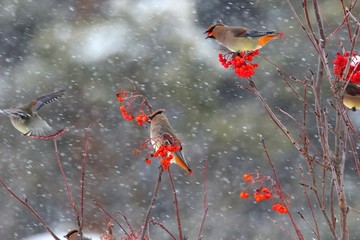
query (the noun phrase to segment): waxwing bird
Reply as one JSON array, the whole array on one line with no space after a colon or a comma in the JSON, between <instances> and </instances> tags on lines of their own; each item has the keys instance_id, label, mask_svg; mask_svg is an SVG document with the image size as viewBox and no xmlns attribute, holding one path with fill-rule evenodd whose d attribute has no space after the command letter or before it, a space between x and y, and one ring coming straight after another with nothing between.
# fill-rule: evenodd
<instances>
[{"instance_id":1,"label":"waxwing bird","mask_svg":"<svg viewBox=\"0 0 360 240\"><path fill-rule=\"evenodd\" d=\"M64 237L69 240L90 240L92 239L83 236L81 239L81 237L78 230L76 229L72 230L70 230Z\"/></svg>"},{"instance_id":2,"label":"waxwing bird","mask_svg":"<svg viewBox=\"0 0 360 240\"><path fill-rule=\"evenodd\" d=\"M64 133L66 129L62 129L56 130L49 126L47 122L42 119L37 113L41 107L58 99L64 95L65 89L60 91L54 92L37 98L37 99L31 101L26 104L13 108L0 110L0 113L4 114L10 117L11 122L16 129L21 132L24 136L28 136L32 138L47 139L51 138L55 138L60 135Z\"/></svg>"},{"instance_id":3,"label":"waxwing bird","mask_svg":"<svg viewBox=\"0 0 360 240\"><path fill-rule=\"evenodd\" d=\"M259 49L265 45L271 40L279 36L283 37L283 33L279 33L272 31L259 31L247 29L242 27L232 26L227 26L222 23L218 23L208 27L208 29L203 33L207 35L206 39L211 38L215 39L218 43L232 52L253 51Z\"/></svg>"},{"instance_id":4,"label":"waxwing bird","mask_svg":"<svg viewBox=\"0 0 360 240\"><path fill-rule=\"evenodd\" d=\"M354 111L356 111L357 108L360 108L360 86L352 83L348 82L346 87L345 90L343 101L343 104L350 109Z\"/></svg>"},{"instance_id":5,"label":"waxwing bird","mask_svg":"<svg viewBox=\"0 0 360 240\"><path fill-rule=\"evenodd\" d=\"M177 137L167 118L163 113L166 110L160 109L153 113L149 116L150 128L150 136L151 142L155 150L155 151L161 146L179 146L180 150L179 151L168 153L172 154L173 158L171 159L170 163L175 163L181 167L185 170L190 174L192 174L192 170L189 167L182 153L182 148L181 141Z\"/></svg>"}]
</instances>

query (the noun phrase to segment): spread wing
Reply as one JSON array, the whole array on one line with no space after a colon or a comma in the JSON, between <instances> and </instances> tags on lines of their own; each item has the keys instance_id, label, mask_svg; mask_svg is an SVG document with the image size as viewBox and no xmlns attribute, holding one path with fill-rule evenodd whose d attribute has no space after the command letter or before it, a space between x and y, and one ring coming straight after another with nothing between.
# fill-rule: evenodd
<instances>
[{"instance_id":1,"label":"spread wing","mask_svg":"<svg viewBox=\"0 0 360 240\"><path fill-rule=\"evenodd\" d=\"M53 129L49 124L38 116L36 117L31 118L27 125L28 131L27 133L24 133L24 135L34 138L45 139L55 138L64 133L65 133L66 129Z\"/></svg>"},{"instance_id":2,"label":"spread wing","mask_svg":"<svg viewBox=\"0 0 360 240\"><path fill-rule=\"evenodd\" d=\"M35 111L37 111L43 106L56 100L60 98L65 94L65 90L61 90L56 92L50 93L46 95L38 97L35 101L34 106Z\"/></svg>"},{"instance_id":3,"label":"spread wing","mask_svg":"<svg viewBox=\"0 0 360 240\"><path fill-rule=\"evenodd\" d=\"M14 108L12 109L6 109L0 110L0 113L11 117L15 117L21 119L26 119L30 118L30 115L27 113L19 109Z\"/></svg>"}]
</instances>

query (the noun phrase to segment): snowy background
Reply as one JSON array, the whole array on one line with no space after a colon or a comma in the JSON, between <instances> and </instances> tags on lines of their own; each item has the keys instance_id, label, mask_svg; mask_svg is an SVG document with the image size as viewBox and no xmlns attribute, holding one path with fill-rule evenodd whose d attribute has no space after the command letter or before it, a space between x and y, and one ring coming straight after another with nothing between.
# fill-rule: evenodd
<instances>
[{"instance_id":1,"label":"snowy background","mask_svg":"<svg viewBox=\"0 0 360 240\"><path fill-rule=\"evenodd\" d=\"M272 174L259 141L259 133L264 137L277 168L284 190L293 196L291 211L304 211L308 209L299 181L299 164L305 164L299 154L268 118L262 107L253 95L234 86L242 81L229 69L224 69L217 60L220 47L213 40L205 40L204 30L216 19L221 19L225 24L242 26L259 30L276 30L285 33L285 40L274 40L264 48L255 60L259 65L254 79L271 107L278 106L296 116L302 112L302 106L282 81L274 68L262 56L269 58L287 72L301 78L313 67L317 59L304 33L285 1L269 0L240 1L170 0L63 0L27 0L21 1L1 0L0 8L0 108L6 108L55 90L66 89L66 97L41 109L41 115L55 127L68 127L69 131L57 139L62 162L77 204L80 196L80 167L85 144L85 128L91 125L92 129L86 173L85 232L103 232L107 223L104 215L90 200L95 199L110 212L122 211L134 227L140 227L151 198L157 175L157 164L145 165L142 156L133 156L133 150L148 137L148 129L122 119L115 94L120 88L133 89L127 78L135 81L140 92L147 96L154 109L165 108L168 118L183 141L184 152L193 171L193 177L174 165L172 171L178 191L184 234L191 239L196 238L203 213L203 189L202 160L208 158L208 195L209 209L203 232L204 239L285 239L289 237L282 227L291 232L287 216L272 211L269 203L256 204L249 200L241 200L238 195L244 183L242 176L244 172L260 171L268 175ZM52 228L61 233L76 227L74 218L56 160L53 141L43 141L23 137L12 126L9 119L2 117L0 121L0 177L21 197L25 198ZM0 239L20 239L44 232L43 226L20 204L1 187L0 192ZM158 200L151 216L176 234L176 222L173 209L171 191L165 174ZM321 8L327 26L337 26L344 16L337 0L322 1ZM359 207L359 181L350 164L345 179L349 182L348 201L354 207ZM360 236L358 216L350 215L351 236ZM166 239L167 235L159 227L151 227L152 239ZM332 41L328 52L334 56L340 49L337 41ZM305 223L299 226L304 232L307 240L313 236ZM302 14L301 1L292 1L297 11ZM359 124L359 112L351 113L355 124ZM329 227L321 224L324 240ZM292 131L296 126L290 122L288 126ZM331 98L330 92L325 92L325 98ZM342 32L338 32L338 40L342 40ZM120 237L121 231L116 228L116 234Z\"/></svg>"}]
</instances>

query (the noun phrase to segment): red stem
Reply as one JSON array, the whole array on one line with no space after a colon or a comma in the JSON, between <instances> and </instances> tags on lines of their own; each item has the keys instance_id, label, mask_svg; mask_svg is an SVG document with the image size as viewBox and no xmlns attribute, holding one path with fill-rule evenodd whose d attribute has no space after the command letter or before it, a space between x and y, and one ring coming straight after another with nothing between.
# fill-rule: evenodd
<instances>
[{"instance_id":1,"label":"red stem","mask_svg":"<svg viewBox=\"0 0 360 240\"><path fill-rule=\"evenodd\" d=\"M78 226L80 226L79 217L79 213L75 205L70 189L66 176L61 163L60 155L58 150L57 141L58 140L54 139L55 154L56 156L57 162L61 172L65 185L69 201L72 208L77 221Z\"/></svg>"},{"instance_id":2,"label":"red stem","mask_svg":"<svg viewBox=\"0 0 360 240\"><path fill-rule=\"evenodd\" d=\"M159 222L153 221L155 220L151 220L148 222L154 225L158 225L159 226L169 234L173 240L176 240L176 238L164 225Z\"/></svg>"},{"instance_id":3,"label":"red stem","mask_svg":"<svg viewBox=\"0 0 360 240\"><path fill-rule=\"evenodd\" d=\"M320 233L317 220L315 214L310 198L306 189L308 186L302 185L303 187L304 193L306 197L307 203L310 210L311 215L315 225L315 232L313 229L314 234L316 235L319 240L320 238ZM301 169L301 179L303 183L304 181L304 172L302 168ZM304 220L306 219L304 218L303 218ZM310 225L309 223L308 225Z\"/></svg>"},{"instance_id":4,"label":"red stem","mask_svg":"<svg viewBox=\"0 0 360 240\"><path fill-rule=\"evenodd\" d=\"M168 169L168 174L172 191L173 195L173 201L176 213L177 221L178 225L179 239L182 240L183 238L181 223L181 221L179 209L177 197L176 191L173 179L171 174L170 167Z\"/></svg>"},{"instance_id":5,"label":"red stem","mask_svg":"<svg viewBox=\"0 0 360 240\"><path fill-rule=\"evenodd\" d=\"M132 239L123 226L108 212L95 200L93 198L93 201L95 205L96 206L102 211L113 221L118 225L128 238L129 240ZM118 212L124 218L127 224L128 224L128 222L126 218L121 214L123 213ZM134 233L131 228L130 229L132 233Z\"/></svg>"},{"instance_id":6,"label":"red stem","mask_svg":"<svg viewBox=\"0 0 360 240\"><path fill-rule=\"evenodd\" d=\"M200 227L198 234L198 235L197 239L200 240L203 229L204 224L208 209L207 202L207 158L205 158L204 161L203 171L204 187L204 199L203 197L204 212Z\"/></svg>"},{"instance_id":7,"label":"red stem","mask_svg":"<svg viewBox=\"0 0 360 240\"><path fill-rule=\"evenodd\" d=\"M265 152L273 173L277 187L277 193L283 205L288 209L289 209L286 203L286 201L283 195L282 189L278 177L275 167L269 155L265 142L263 138L261 138L261 142L263 146L263 148ZM290 211L287 212L287 213L291 221L297 235L300 240L304 240L304 238L300 230L296 224L295 220L294 220L292 215Z\"/></svg>"},{"instance_id":8,"label":"red stem","mask_svg":"<svg viewBox=\"0 0 360 240\"><path fill-rule=\"evenodd\" d=\"M50 228L48 225L38 213L28 204L27 200L23 200L14 193L6 184L3 180L4 179L0 178L0 182L7 191L15 198L33 214L42 224L45 228L52 236L55 240L60 240Z\"/></svg>"},{"instance_id":9,"label":"red stem","mask_svg":"<svg viewBox=\"0 0 360 240\"><path fill-rule=\"evenodd\" d=\"M145 235L146 231L148 225L151 212L152 209L154 205L157 198L157 195L158 193L161 180L161 177L164 170L161 166L159 169L159 172L153 195L148 209L143 223L143 227L140 240L144 240Z\"/></svg>"},{"instance_id":10,"label":"red stem","mask_svg":"<svg viewBox=\"0 0 360 240\"><path fill-rule=\"evenodd\" d=\"M134 231L127 218L121 211L117 211L116 214L119 214L124 220L130 231L130 232L134 233Z\"/></svg>"},{"instance_id":11,"label":"red stem","mask_svg":"<svg viewBox=\"0 0 360 240\"><path fill-rule=\"evenodd\" d=\"M82 232L84 219L84 192L85 186L84 188L85 182L85 164L87 159L88 153L90 136L91 128L90 126L85 130L87 130L86 135L86 139L85 150L82 162L81 169L81 196L80 205L81 209L80 216L80 222L79 231L81 236L82 236Z\"/></svg>"}]
</instances>

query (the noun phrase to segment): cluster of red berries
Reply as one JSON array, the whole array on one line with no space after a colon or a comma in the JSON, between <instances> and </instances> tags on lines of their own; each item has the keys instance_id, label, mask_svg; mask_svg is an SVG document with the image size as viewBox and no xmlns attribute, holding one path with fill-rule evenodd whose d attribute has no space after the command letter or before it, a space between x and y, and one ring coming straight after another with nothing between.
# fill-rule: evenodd
<instances>
[{"instance_id":1,"label":"cluster of red berries","mask_svg":"<svg viewBox=\"0 0 360 240\"><path fill-rule=\"evenodd\" d=\"M221 53L217 56L219 57L219 61L225 69L226 68L233 67L235 74L242 78L248 78L254 75L255 74L255 70L258 66L258 64L254 63L253 65L251 62L254 56L256 56L259 54L259 50L257 50L247 53L241 52L234 54L230 54L231 58L227 58L222 54Z\"/></svg>"},{"instance_id":2,"label":"cluster of red berries","mask_svg":"<svg viewBox=\"0 0 360 240\"><path fill-rule=\"evenodd\" d=\"M346 80L352 82L350 83L359 84L360 82L360 54L353 53L351 57L349 57L350 53L346 51L343 55L339 53L337 53L337 55L333 62L334 66L334 73L338 79L343 79L344 71L348 62L348 58L350 61L349 70L344 78Z\"/></svg>"},{"instance_id":3,"label":"cluster of red berries","mask_svg":"<svg viewBox=\"0 0 360 240\"><path fill-rule=\"evenodd\" d=\"M288 213L288 211L287 207L282 204L278 203L276 203L272 205L272 209L275 211L280 212L278 213L282 214Z\"/></svg>"},{"instance_id":4,"label":"cluster of red berries","mask_svg":"<svg viewBox=\"0 0 360 240\"><path fill-rule=\"evenodd\" d=\"M143 106L149 106L145 104L147 101L145 97L140 94L122 89L116 94L117 100L121 103L120 110L122 115L125 120L131 121L135 119L138 125L142 125L150 120L149 119L142 109ZM160 158L160 163L163 169L165 170L169 168L171 160L174 158L173 152L181 151L181 146L178 146L175 144L171 145L161 145L151 156ZM143 100L140 105L138 110L139 114L135 117L132 113L134 101L138 99L142 99ZM145 162L147 164L151 164L152 162L151 158L146 157ZM148 144L148 141L145 143Z\"/></svg>"},{"instance_id":5,"label":"cluster of red berries","mask_svg":"<svg viewBox=\"0 0 360 240\"><path fill-rule=\"evenodd\" d=\"M241 199L242 198L249 198L250 194L249 196L249 193L241 191L239 195Z\"/></svg>"},{"instance_id":6,"label":"cluster of red berries","mask_svg":"<svg viewBox=\"0 0 360 240\"><path fill-rule=\"evenodd\" d=\"M265 187L261 187L255 191L253 195L253 197L256 202L260 202L264 200L268 200L272 198L273 196L269 188ZM259 176L254 179L255 178L251 175L253 174L251 174L247 173L243 174L243 177L246 182L252 182L249 184L253 184L257 182L261 182L263 186L264 179L265 180L269 179L268 178L260 177ZM274 203L276 204L273 204L272 209L276 211L281 214L287 213L288 211L286 206L282 204L278 203ZM245 191L241 191L239 195L241 199L242 198L245 199L250 197L249 193Z\"/></svg>"},{"instance_id":7,"label":"cluster of red berries","mask_svg":"<svg viewBox=\"0 0 360 240\"><path fill-rule=\"evenodd\" d=\"M170 153L173 153L181 150L181 146L174 145L160 145L160 147L151 155L154 157L159 157L161 158L160 163L161 164L163 169L165 170L169 168L171 160L172 160L174 156ZM151 164L151 160L147 158L145 161L147 164Z\"/></svg>"},{"instance_id":8,"label":"cluster of red berries","mask_svg":"<svg viewBox=\"0 0 360 240\"><path fill-rule=\"evenodd\" d=\"M252 179L252 178L251 174L246 173L242 175L244 176L243 177L246 182L250 182Z\"/></svg>"},{"instance_id":9,"label":"cluster of red berries","mask_svg":"<svg viewBox=\"0 0 360 240\"><path fill-rule=\"evenodd\" d=\"M272 195L269 189L267 188L260 188L262 189L257 189L254 194L254 200L257 202L261 202L261 201L270 199Z\"/></svg>"},{"instance_id":10,"label":"cluster of red berries","mask_svg":"<svg viewBox=\"0 0 360 240\"><path fill-rule=\"evenodd\" d=\"M120 111L122 115L125 120L132 121L134 119L133 115L128 113L126 107L123 105L120 106Z\"/></svg>"},{"instance_id":11,"label":"cluster of red berries","mask_svg":"<svg viewBox=\"0 0 360 240\"><path fill-rule=\"evenodd\" d=\"M134 118L134 116L130 113L127 112L127 110L126 106L122 105L120 107L120 111L122 115L125 120L132 121ZM139 115L135 117L136 122L141 126L149 120L146 114L144 113L140 113Z\"/></svg>"},{"instance_id":12,"label":"cluster of red berries","mask_svg":"<svg viewBox=\"0 0 360 240\"><path fill-rule=\"evenodd\" d=\"M135 119L140 126L147 122L148 122L149 119L148 118L146 114L144 113L142 113L138 115Z\"/></svg>"},{"instance_id":13,"label":"cluster of red berries","mask_svg":"<svg viewBox=\"0 0 360 240\"><path fill-rule=\"evenodd\" d=\"M144 98L143 95L132 92L122 89L117 93L116 94L118 101L123 104L120 107L120 111L124 119L130 121L134 120L134 117L132 113L132 106L134 101L138 98ZM142 109L142 105L140 105L139 110L140 114L135 117L135 119L138 124L138 125L142 125L147 122L148 122L148 118L146 114L144 113Z\"/></svg>"},{"instance_id":14,"label":"cluster of red berries","mask_svg":"<svg viewBox=\"0 0 360 240\"><path fill-rule=\"evenodd\" d=\"M267 188L261 188L256 190L253 196L255 201L257 202L261 202L262 200L266 200L270 199L272 195L270 190ZM240 198L249 198L249 193L242 191L240 193Z\"/></svg>"}]
</instances>

